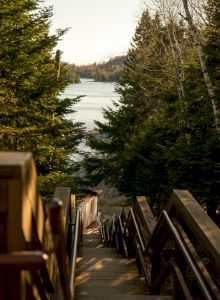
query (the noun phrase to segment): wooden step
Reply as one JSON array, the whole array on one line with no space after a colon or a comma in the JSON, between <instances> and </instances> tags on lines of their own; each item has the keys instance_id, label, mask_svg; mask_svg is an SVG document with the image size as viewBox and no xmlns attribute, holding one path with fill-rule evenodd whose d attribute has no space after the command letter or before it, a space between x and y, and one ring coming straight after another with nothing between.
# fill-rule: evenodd
<instances>
[{"instance_id":1,"label":"wooden step","mask_svg":"<svg viewBox=\"0 0 220 300\"><path fill-rule=\"evenodd\" d=\"M118 282L118 279L114 280L99 280L101 279L92 280L90 279L89 281L85 280L85 281L82 285L82 282L79 286L76 281L76 283L75 288L76 286L76 294L79 295L87 295L87 296L95 294L98 295L103 295L103 299L104 299L106 294L109 295L144 295L144 289L140 282L136 280L137 281L129 281L129 285L126 281Z\"/></svg>"},{"instance_id":2,"label":"wooden step","mask_svg":"<svg viewBox=\"0 0 220 300\"><path fill-rule=\"evenodd\" d=\"M81 258L77 258L77 272L86 272L90 271L109 272L121 273L126 272L138 272L137 269L134 259L113 258L94 258L94 257L89 259Z\"/></svg>"},{"instance_id":3,"label":"wooden step","mask_svg":"<svg viewBox=\"0 0 220 300\"><path fill-rule=\"evenodd\" d=\"M89 264L99 263L102 265L110 264L113 265L136 266L135 259L123 258L119 256L113 256L115 255L104 256L102 252L99 257L98 253L96 256L87 257L83 256L84 257L80 256L77 259L77 263L81 265L82 264Z\"/></svg>"},{"instance_id":4,"label":"wooden step","mask_svg":"<svg viewBox=\"0 0 220 300\"><path fill-rule=\"evenodd\" d=\"M83 247L94 247L94 248L98 246L101 246L102 245L101 240L99 235L95 234L90 234L86 235L83 235L83 243L82 241Z\"/></svg>"},{"instance_id":5,"label":"wooden step","mask_svg":"<svg viewBox=\"0 0 220 300\"><path fill-rule=\"evenodd\" d=\"M94 221L94 223L89 226L89 227L84 230L83 235L83 247L101 247L102 245L100 236L98 228L96 223Z\"/></svg>"},{"instance_id":6,"label":"wooden step","mask_svg":"<svg viewBox=\"0 0 220 300\"><path fill-rule=\"evenodd\" d=\"M103 250L101 249L89 251L89 249L85 249L85 254L87 254L87 257L78 257L77 261L76 284L75 283L77 295L90 297L90 295L103 295L104 299L106 294L111 295L145 295L144 285L140 277L137 269L136 264L134 259L128 259L120 257L116 257L112 255L112 249L107 249L107 248Z\"/></svg>"},{"instance_id":7,"label":"wooden step","mask_svg":"<svg viewBox=\"0 0 220 300\"><path fill-rule=\"evenodd\" d=\"M77 296L77 300L170 300L174 299L170 296L166 296L150 295L106 295L108 294L102 295L98 295L94 294L92 295L79 295Z\"/></svg>"},{"instance_id":8,"label":"wooden step","mask_svg":"<svg viewBox=\"0 0 220 300\"><path fill-rule=\"evenodd\" d=\"M122 255L117 253L115 249L116 248L110 248L100 247L96 248L88 247L82 247L79 252L78 256L86 259L95 257L96 258L108 258L110 257L115 258L119 257L118 258L122 257Z\"/></svg>"},{"instance_id":9,"label":"wooden step","mask_svg":"<svg viewBox=\"0 0 220 300\"><path fill-rule=\"evenodd\" d=\"M77 265L75 286L76 290L76 299L83 300L135 300L135 299L140 300L169 300L172 298L151 297L146 296L145 286L143 280L141 280L136 264L135 259L122 258L122 256L117 254L115 248L106 248L99 244L99 236L95 233L96 229L94 227L87 230L84 235L84 245L80 250L77 260Z\"/></svg>"},{"instance_id":10,"label":"wooden step","mask_svg":"<svg viewBox=\"0 0 220 300\"><path fill-rule=\"evenodd\" d=\"M79 280L84 281L86 278L91 280L92 279L102 279L113 280L116 278L120 279L121 278L124 280L130 281L131 280L140 280L140 276L138 272L125 272L119 273L119 272L101 271L90 271L86 272L76 272L77 276L76 280Z\"/></svg>"}]
</instances>

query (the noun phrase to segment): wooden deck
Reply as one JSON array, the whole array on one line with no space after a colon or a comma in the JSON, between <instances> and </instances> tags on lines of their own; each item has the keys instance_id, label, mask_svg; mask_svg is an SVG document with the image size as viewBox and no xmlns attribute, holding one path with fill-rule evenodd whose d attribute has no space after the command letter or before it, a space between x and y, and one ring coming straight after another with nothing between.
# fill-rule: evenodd
<instances>
[{"instance_id":1,"label":"wooden deck","mask_svg":"<svg viewBox=\"0 0 220 300\"><path fill-rule=\"evenodd\" d=\"M166 300L171 299L170 297L154 296L147 296L144 288L144 284L140 278L134 259L122 258L122 256L117 254L114 248L106 248L101 244L98 230L95 224L86 229L83 235L83 246L80 251L77 261L76 294L76 299L81 300L99 300L104 299L108 300L115 299L113 300L122 299L133 300L135 299L140 300L144 299L153 300Z\"/></svg>"}]
</instances>

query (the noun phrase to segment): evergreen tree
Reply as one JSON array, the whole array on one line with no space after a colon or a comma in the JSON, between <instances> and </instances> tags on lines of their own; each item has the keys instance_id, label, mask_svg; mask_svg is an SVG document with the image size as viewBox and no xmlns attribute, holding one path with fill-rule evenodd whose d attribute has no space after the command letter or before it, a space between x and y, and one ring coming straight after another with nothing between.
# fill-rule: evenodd
<instances>
[{"instance_id":1,"label":"evergreen tree","mask_svg":"<svg viewBox=\"0 0 220 300\"><path fill-rule=\"evenodd\" d=\"M85 161L90 177L92 169L96 181L103 178L118 188L118 190L132 197L143 192L144 189L147 193L146 186L141 179L150 172L143 168L143 161L151 161L142 155L146 152L142 149L146 144L146 139L149 135L149 131L155 132L154 123L160 120L164 109L164 102L161 96L162 90L164 93L166 74L164 74L164 56L166 55L164 45L166 42L166 35L158 15L152 18L147 10L145 11L138 25L133 41L133 45L128 53L124 68L116 89L121 96L119 103L115 104L116 110L106 109L104 113L106 124L96 123L100 131L98 139L93 136L89 138L89 145L93 148L98 150L102 155L97 158L90 157ZM146 134L146 128L149 123L149 129ZM153 155L149 150L149 157ZM141 154L137 157L137 151ZM132 172L133 176L128 175Z\"/></svg>"},{"instance_id":2,"label":"evergreen tree","mask_svg":"<svg viewBox=\"0 0 220 300\"><path fill-rule=\"evenodd\" d=\"M190 33L183 23L169 20L162 23L158 14L153 17L145 10L136 30L133 44L128 53L121 79L118 81L117 90L120 95L119 103L115 103L115 110L108 109L104 111L105 123L96 122L100 133L96 136L89 137L89 145L99 153L95 157L91 156L85 160L85 166L96 182L102 179L107 180L121 192L131 197L142 194L149 195L155 210L162 206L173 188L189 189L206 208L212 217L218 205L219 175L219 145L218 136L215 126L212 104L209 100L209 94L205 84L196 47L193 42ZM218 78L218 63L216 63L214 75ZM210 62L214 62L219 55L214 53ZM213 51L213 43L209 50ZM216 79L215 83L219 86Z\"/></svg>"},{"instance_id":3,"label":"evergreen tree","mask_svg":"<svg viewBox=\"0 0 220 300\"><path fill-rule=\"evenodd\" d=\"M193 17L189 7L188 0L182 0L186 16L185 18L188 22L191 33L192 36L198 52L198 55L200 63L201 69L207 89L211 104L212 104L214 119L215 124L220 140L220 107L218 99L216 92L217 87L215 85L213 81L207 65L203 42L200 35L199 31L199 26L196 25L193 19ZM215 13L211 14L217 16L219 14L218 13L216 9L218 9L219 4L217 4L214 9L215 9ZM213 27L212 26L209 19L209 26ZM211 3L215 5L215 1L211 2ZM210 8L209 10L211 9L212 10L214 8ZM200 30L203 31L201 28Z\"/></svg>"},{"instance_id":4,"label":"evergreen tree","mask_svg":"<svg viewBox=\"0 0 220 300\"><path fill-rule=\"evenodd\" d=\"M41 183L43 188L44 182L49 182L46 178L51 178L51 182L62 176L62 179L72 172L72 166L70 155L74 153L78 144L82 137L82 125L78 124L66 119L66 115L73 112L72 105L79 99L60 99L59 94L69 82L63 79L62 68L60 77L58 76L55 59L53 56L53 49L56 45L59 38L64 34L66 30L58 30L56 34L52 35L49 34L50 19L52 15L52 8L40 8L41 1L33 0L26 0L6 1L0 0L0 83L1 87L0 92L0 100L1 104L0 109L0 146L1 150L32 151L36 160L37 168Z\"/></svg>"},{"instance_id":5,"label":"evergreen tree","mask_svg":"<svg viewBox=\"0 0 220 300\"><path fill-rule=\"evenodd\" d=\"M220 5L219 1L215 0L209 0L206 9L207 18L208 22L204 32L205 48L204 46L206 57L207 65L213 81L216 88L216 92L217 98L219 100L220 94L220 67L219 69L220 63ZM220 108L220 101L219 101L218 102Z\"/></svg>"}]
</instances>

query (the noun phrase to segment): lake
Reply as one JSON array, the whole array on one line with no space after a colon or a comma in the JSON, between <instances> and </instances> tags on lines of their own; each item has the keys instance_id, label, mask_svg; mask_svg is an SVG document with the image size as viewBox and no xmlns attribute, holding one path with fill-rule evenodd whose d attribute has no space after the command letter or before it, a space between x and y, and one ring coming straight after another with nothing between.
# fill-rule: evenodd
<instances>
[{"instance_id":1,"label":"lake","mask_svg":"<svg viewBox=\"0 0 220 300\"><path fill-rule=\"evenodd\" d=\"M84 122L87 130L92 130L95 126L94 120L103 122L104 120L102 113L102 108L113 107L113 101L117 101L119 99L119 95L114 91L115 83L111 82L96 82L92 79L81 79L81 83L77 84L71 84L67 87L62 95L62 97L74 98L81 95L85 95L81 99L81 101L74 106L75 113L71 117L71 113L67 118L73 118L74 121L79 122L77 121Z\"/></svg>"},{"instance_id":2,"label":"lake","mask_svg":"<svg viewBox=\"0 0 220 300\"><path fill-rule=\"evenodd\" d=\"M97 82L92 79L81 79L81 83L77 84L71 84L66 88L64 92L61 96L63 98L74 98L78 96L85 95L81 98L80 102L74 105L75 114L68 114L68 119L71 119L75 122L81 122L85 123L86 130L93 130L96 126L94 120L100 121L101 122L105 121L103 117L102 110L105 108L109 107L113 108L113 101L117 101L119 99L119 95L114 91L115 86L115 82ZM89 152L92 150L82 142L78 147L79 152ZM82 159L82 156L76 154L72 157L78 161Z\"/></svg>"}]
</instances>

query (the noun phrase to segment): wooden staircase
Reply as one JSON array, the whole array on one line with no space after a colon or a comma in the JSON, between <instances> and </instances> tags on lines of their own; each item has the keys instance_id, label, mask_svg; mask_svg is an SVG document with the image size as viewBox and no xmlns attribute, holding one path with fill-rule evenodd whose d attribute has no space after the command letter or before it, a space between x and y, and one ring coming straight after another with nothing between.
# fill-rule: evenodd
<instances>
[{"instance_id":1,"label":"wooden staircase","mask_svg":"<svg viewBox=\"0 0 220 300\"><path fill-rule=\"evenodd\" d=\"M160 300L164 299L187 300L220 300L220 229L209 217L189 192L185 190L173 190L170 198L160 217L156 220L145 197L137 196L134 200L132 207L123 207L120 212L114 212L112 216L103 216L98 214L98 222L101 236L95 223L83 232L83 246L81 242L83 224L88 224L86 217L91 221L92 205L86 207L87 216L71 193L71 189L67 187L57 187L54 196L44 209L37 192L37 175L33 159L31 153L0 152L0 299L5 300L85 300L115 300L119 299L134 300ZM144 277L144 281L140 280L139 273Z\"/></svg>"},{"instance_id":2,"label":"wooden staircase","mask_svg":"<svg viewBox=\"0 0 220 300\"><path fill-rule=\"evenodd\" d=\"M106 247L100 242L100 238L98 228L96 224L92 224L83 232L83 247L81 247L77 261L76 288L76 299L81 300L103 300L101 299L110 300L124 299L129 300L140 300L144 299L149 300L168 300L173 298L166 296L147 296L144 287L144 283L140 278L136 265L135 259L127 258L123 258L121 255L117 254L115 249Z\"/></svg>"}]
</instances>

